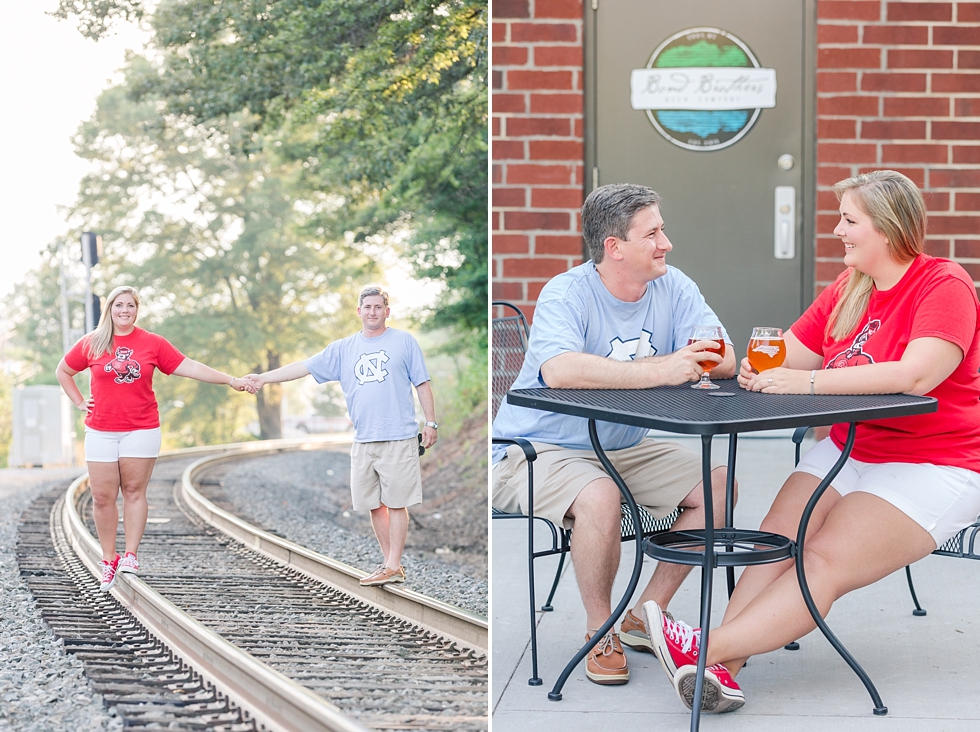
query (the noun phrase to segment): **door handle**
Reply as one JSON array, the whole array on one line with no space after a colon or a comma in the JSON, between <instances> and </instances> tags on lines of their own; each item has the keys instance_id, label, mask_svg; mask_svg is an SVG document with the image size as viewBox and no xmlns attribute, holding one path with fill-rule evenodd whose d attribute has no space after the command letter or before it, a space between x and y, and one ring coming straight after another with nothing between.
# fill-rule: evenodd
<instances>
[{"instance_id":1,"label":"door handle","mask_svg":"<svg viewBox=\"0 0 980 732\"><path fill-rule=\"evenodd\" d=\"M775 191L774 239L774 258L779 259L795 259L795 187L789 186L776 186Z\"/></svg>"}]
</instances>

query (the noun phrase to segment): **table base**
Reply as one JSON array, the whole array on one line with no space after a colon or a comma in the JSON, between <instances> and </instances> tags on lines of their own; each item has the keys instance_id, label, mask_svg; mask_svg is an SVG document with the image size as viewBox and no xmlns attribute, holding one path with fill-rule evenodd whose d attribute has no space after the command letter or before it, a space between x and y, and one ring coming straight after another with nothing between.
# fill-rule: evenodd
<instances>
[{"instance_id":1,"label":"table base","mask_svg":"<svg viewBox=\"0 0 980 732\"><path fill-rule=\"evenodd\" d=\"M796 555L796 545L794 541L782 535L754 530L720 528L713 531L713 567L734 567L770 563L792 558ZM703 567L706 542L705 530L699 529L675 532L666 532L644 539L643 550L648 556L672 563Z\"/></svg>"}]
</instances>

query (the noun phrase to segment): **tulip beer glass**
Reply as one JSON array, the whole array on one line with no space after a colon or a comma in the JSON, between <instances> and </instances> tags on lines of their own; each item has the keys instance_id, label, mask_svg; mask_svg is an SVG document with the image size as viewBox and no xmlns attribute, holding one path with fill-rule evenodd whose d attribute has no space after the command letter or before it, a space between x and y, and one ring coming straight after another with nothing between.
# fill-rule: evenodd
<instances>
[{"instance_id":1,"label":"tulip beer glass","mask_svg":"<svg viewBox=\"0 0 980 732\"><path fill-rule=\"evenodd\" d=\"M725 353L725 344L721 326L697 326L689 340L688 346L699 341L715 341L717 348L707 349L723 357ZM718 363L709 360L698 362L703 371L699 382L690 386L691 388L702 389L716 389L720 388L709 380L709 373Z\"/></svg>"},{"instance_id":2,"label":"tulip beer glass","mask_svg":"<svg viewBox=\"0 0 980 732\"><path fill-rule=\"evenodd\" d=\"M747 357L753 369L758 373L768 369L777 368L783 364L786 354L786 349L781 328L757 327L753 329L747 349Z\"/></svg>"}]
</instances>

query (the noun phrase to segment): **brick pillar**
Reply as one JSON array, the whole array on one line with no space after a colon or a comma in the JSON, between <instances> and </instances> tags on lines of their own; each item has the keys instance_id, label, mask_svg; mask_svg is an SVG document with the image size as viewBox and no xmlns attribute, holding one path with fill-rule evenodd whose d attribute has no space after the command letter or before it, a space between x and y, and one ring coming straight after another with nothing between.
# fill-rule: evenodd
<instances>
[{"instance_id":1,"label":"brick pillar","mask_svg":"<svg viewBox=\"0 0 980 732\"><path fill-rule=\"evenodd\" d=\"M980 2L891 2L887 0L818 0L817 92L818 104L816 263L817 291L830 284L843 267L841 245L832 232L839 218L831 185L841 179L874 169L889 168L905 173L923 189L930 214L926 249L931 254L955 259L980 282Z\"/></svg>"},{"instance_id":2,"label":"brick pillar","mask_svg":"<svg viewBox=\"0 0 980 732\"><path fill-rule=\"evenodd\" d=\"M581 0L496 0L492 5L493 62L492 79L492 232L493 298L509 300L520 306L530 318L541 286L550 278L582 262L582 243L579 217L584 183L583 100L583 9Z\"/></svg>"}]
</instances>

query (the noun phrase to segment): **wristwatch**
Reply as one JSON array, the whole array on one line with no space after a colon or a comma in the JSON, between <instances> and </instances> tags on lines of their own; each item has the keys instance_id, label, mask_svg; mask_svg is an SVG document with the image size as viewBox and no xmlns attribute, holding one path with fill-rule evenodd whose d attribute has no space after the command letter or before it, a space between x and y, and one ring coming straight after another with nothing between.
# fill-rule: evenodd
<instances>
[{"instance_id":1,"label":"wristwatch","mask_svg":"<svg viewBox=\"0 0 980 732\"><path fill-rule=\"evenodd\" d=\"M437 430L439 427L438 422L428 421L424 423L424 426L429 427L430 427Z\"/></svg>"}]
</instances>

